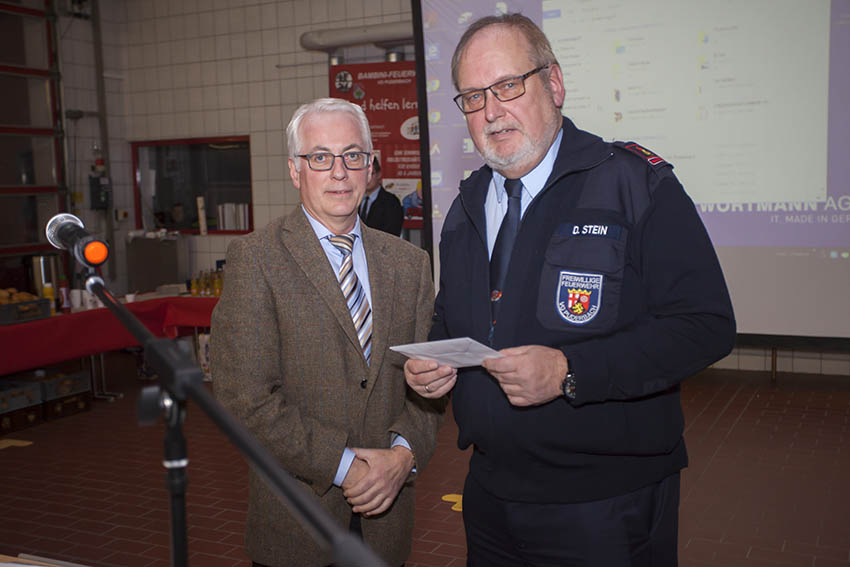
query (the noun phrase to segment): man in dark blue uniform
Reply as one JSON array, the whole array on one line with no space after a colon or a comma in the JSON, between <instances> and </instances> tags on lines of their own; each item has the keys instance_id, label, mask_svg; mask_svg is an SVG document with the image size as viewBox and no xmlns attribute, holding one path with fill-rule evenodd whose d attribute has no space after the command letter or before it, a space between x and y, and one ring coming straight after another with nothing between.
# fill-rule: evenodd
<instances>
[{"instance_id":1,"label":"man in dark blue uniform","mask_svg":"<svg viewBox=\"0 0 850 567\"><path fill-rule=\"evenodd\" d=\"M470 565L676 566L679 471L687 465L679 382L729 353L735 340L735 323L727 288L709 237L669 163L634 143L609 143L577 128L559 112L564 99L563 75L545 36L533 22L515 13L473 22L460 41L451 62L458 106L464 112L472 140L487 164L466 179L445 220L440 243L441 276L431 340L468 336L499 350L503 356L485 361L482 367L455 369L429 361L406 361L406 381L419 394L430 399L451 393L461 448L474 447L464 491L463 509Z\"/></svg>"}]
</instances>

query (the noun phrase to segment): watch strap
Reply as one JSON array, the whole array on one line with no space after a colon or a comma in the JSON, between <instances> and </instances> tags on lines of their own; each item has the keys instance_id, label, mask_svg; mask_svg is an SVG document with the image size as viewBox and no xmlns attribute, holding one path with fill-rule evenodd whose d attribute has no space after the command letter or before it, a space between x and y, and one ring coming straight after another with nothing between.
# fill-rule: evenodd
<instances>
[{"instance_id":1,"label":"watch strap","mask_svg":"<svg viewBox=\"0 0 850 567\"><path fill-rule=\"evenodd\" d=\"M561 385L563 395L568 399L571 400L575 399L576 395L576 381L575 372L571 369L569 369Z\"/></svg>"}]
</instances>

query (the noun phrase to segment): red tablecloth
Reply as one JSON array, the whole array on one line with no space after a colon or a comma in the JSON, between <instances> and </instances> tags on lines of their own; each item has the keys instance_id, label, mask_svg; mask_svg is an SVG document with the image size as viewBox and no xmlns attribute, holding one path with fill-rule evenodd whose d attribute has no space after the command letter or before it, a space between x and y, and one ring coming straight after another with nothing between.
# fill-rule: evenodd
<instances>
[{"instance_id":1,"label":"red tablecloth","mask_svg":"<svg viewBox=\"0 0 850 567\"><path fill-rule=\"evenodd\" d=\"M106 307L11 325L0 326L0 375L31 369L85 356L139 344L115 316ZM180 327L208 327L217 298L205 297L166 297L126 304L127 308L156 336L172 338L178 336Z\"/></svg>"}]
</instances>

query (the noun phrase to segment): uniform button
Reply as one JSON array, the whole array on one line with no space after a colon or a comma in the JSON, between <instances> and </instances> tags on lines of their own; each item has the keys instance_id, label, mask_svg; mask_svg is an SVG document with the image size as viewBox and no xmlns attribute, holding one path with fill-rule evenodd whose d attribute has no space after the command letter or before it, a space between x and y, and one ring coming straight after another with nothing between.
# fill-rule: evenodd
<instances>
[{"instance_id":1,"label":"uniform button","mask_svg":"<svg viewBox=\"0 0 850 567\"><path fill-rule=\"evenodd\" d=\"M363 389L365 389L367 385L367 379L363 378L360 383L360 387Z\"/></svg>"}]
</instances>

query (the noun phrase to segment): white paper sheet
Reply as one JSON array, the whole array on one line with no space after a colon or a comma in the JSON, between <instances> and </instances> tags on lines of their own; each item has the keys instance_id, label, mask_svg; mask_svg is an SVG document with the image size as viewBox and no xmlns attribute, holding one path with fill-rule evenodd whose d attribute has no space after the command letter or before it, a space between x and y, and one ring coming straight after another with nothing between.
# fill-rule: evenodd
<instances>
[{"instance_id":1,"label":"white paper sheet","mask_svg":"<svg viewBox=\"0 0 850 567\"><path fill-rule=\"evenodd\" d=\"M446 365L458 368L480 365L485 359L503 357L499 352L468 337L458 338L393 346L389 348L414 359L427 360L435 360L441 365Z\"/></svg>"}]
</instances>

